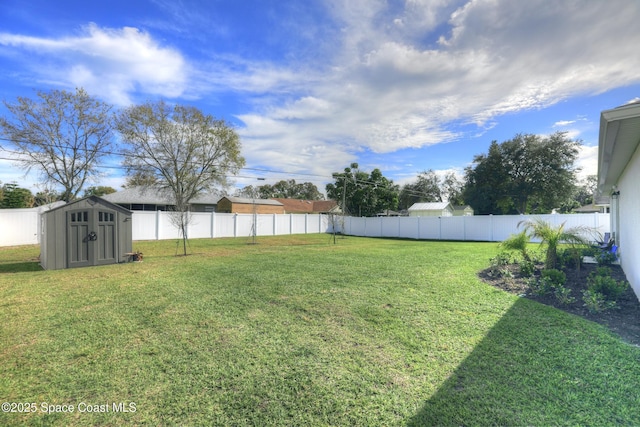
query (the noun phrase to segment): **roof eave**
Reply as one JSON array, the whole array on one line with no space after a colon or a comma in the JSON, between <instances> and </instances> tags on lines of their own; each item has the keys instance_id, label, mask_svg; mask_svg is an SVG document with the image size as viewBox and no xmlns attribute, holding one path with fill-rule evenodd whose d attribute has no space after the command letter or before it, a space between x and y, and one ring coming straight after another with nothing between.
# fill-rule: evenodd
<instances>
[{"instance_id":1,"label":"roof eave","mask_svg":"<svg viewBox=\"0 0 640 427\"><path fill-rule=\"evenodd\" d=\"M640 104L632 104L601 112L598 154L598 194L603 195L607 195L611 194L614 185L616 185L620 176L626 167L631 158L631 154L636 150L640 141L640 135L632 139L626 139L622 142L619 138L619 134L622 124L631 120L640 120Z\"/></svg>"}]
</instances>

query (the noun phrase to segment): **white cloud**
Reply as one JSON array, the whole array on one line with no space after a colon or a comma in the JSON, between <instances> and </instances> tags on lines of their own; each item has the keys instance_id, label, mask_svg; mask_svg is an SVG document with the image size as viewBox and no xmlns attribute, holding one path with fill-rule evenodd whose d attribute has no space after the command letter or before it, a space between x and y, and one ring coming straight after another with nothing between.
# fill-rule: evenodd
<instances>
[{"instance_id":1,"label":"white cloud","mask_svg":"<svg viewBox=\"0 0 640 427\"><path fill-rule=\"evenodd\" d=\"M71 86L83 87L90 93L112 102L122 105L130 104L130 95L136 91L148 94L172 98L182 95L187 88L188 68L186 61L177 50L161 46L147 33L134 28L126 27L119 29L100 28L95 24L88 24L78 36L55 39L22 36L4 33L0 34L0 44L21 48L42 56L53 65L43 68L38 60L31 71L36 74L38 79L59 81Z\"/></svg>"},{"instance_id":2,"label":"white cloud","mask_svg":"<svg viewBox=\"0 0 640 427\"><path fill-rule=\"evenodd\" d=\"M502 115L544 108L576 95L591 95L640 82L640 56L636 53L640 35L635 26L640 16L640 2L625 2L624 7L612 7L610 3L585 0L569 2L494 0L483 1L409 0L401 4L379 0L327 1L331 31L305 48L318 56L311 62L309 52L300 55L305 61L271 61L224 54L212 48L206 60L187 59L177 49L160 44L153 35L135 28L109 29L89 24L79 36L52 39L0 34L0 44L28 49L62 67L53 76L50 69L41 71L40 78L84 86L90 92L124 105L136 94L192 99L228 93L241 94L248 110L238 115L244 155L250 163L291 171L311 171L326 175L342 168L362 152L388 153L407 148L418 148L477 135L498 124ZM571 136L580 134L575 120L556 121L555 127L570 127ZM310 27L307 34L318 34Z\"/></svg>"},{"instance_id":3,"label":"white cloud","mask_svg":"<svg viewBox=\"0 0 640 427\"><path fill-rule=\"evenodd\" d=\"M574 120L562 120L564 121L559 121L554 123L553 127L565 127L575 123L577 122Z\"/></svg>"},{"instance_id":4,"label":"white cloud","mask_svg":"<svg viewBox=\"0 0 640 427\"><path fill-rule=\"evenodd\" d=\"M597 175L598 147L597 145L593 146L582 145L576 162L575 166L581 169L578 173L579 179L583 179L590 175Z\"/></svg>"}]
</instances>

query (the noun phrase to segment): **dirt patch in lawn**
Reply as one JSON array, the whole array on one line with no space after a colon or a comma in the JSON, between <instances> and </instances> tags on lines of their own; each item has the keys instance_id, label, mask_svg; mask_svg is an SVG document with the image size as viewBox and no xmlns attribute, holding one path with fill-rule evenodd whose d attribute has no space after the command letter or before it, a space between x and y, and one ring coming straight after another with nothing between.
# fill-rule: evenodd
<instances>
[{"instance_id":1,"label":"dirt patch in lawn","mask_svg":"<svg viewBox=\"0 0 640 427\"><path fill-rule=\"evenodd\" d=\"M586 288L587 276L599 266L595 264L585 264L579 269L567 269L563 270L567 277L566 288L571 290L571 296L575 297L575 302L567 304L561 304L554 294L539 296L531 293L527 284L527 279L520 275L518 265L514 264L504 267L511 272L512 277L495 277L490 274L490 269L482 270L478 275L483 281L508 292L519 295L582 317L601 324L607 327L626 341L640 347L640 302L630 287L617 302L618 308L612 309L599 313L590 313L583 304L582 293ZM617 265L611 265L612 276L617 280L627 280L623 270ZM537 269L535 277L539 277L539 269Z\"/></svg>"}]
</instances>

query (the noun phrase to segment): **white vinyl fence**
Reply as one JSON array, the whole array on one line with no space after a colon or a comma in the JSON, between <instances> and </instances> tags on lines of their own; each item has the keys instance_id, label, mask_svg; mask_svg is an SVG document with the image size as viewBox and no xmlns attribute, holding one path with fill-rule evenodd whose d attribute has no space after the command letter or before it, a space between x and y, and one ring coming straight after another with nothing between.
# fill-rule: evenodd
<instances>
[{"instance_id":1,"label":"white vinyl fence","mask_svg":"<svg viewBox=\"0 0 640 427\"><path fill-rule=\"evenodd\" d=\"M539 218L554 225L565 223L565 228L577 226L584 226L593 228L602 235L610 230L609 214L560 214L538 215L489 215L438 217L378 217L374 218L346 217L344 221L344 233L348 235L374 237L404 238L432 240L485 241L502 241L512 234L523 230L517 226L522 221L530 219ZM583 236L593 240L593 236Z\"/></svg>"},{"instance_id":2,"label":"white vinyl fence","mask_svg":"<svg viewBox=\"0 0 640 427\"><path fill-rule=\"evenodd\" d=\"M432 217L406 217L372 218L344 217L344 225L341 217L336 218L336 229L348 235L361 236L439 240L482 241L502 241L511 234L520 231L517 224L524 219L540 218L557 225L565 222L567 227L582 225L594 228L603 234L610 231L609 214L555 214L532 216L490 216ZM256 236L295 234L324 233L333 231L330 218L326 215L296 214L258 214L192 213L192 220L187 232L189 238L247 237ZM36 209L12 209L0 210L0 246L38 244L40 235L40 214L41 208ZM169 213L161 211L133 211L132 228L133 240L158 240L179 238L179 232L171 223Z\"/></svg>"},{"instance_id":3,"label":"white vinyl fence","mask_svg":"<svg viewBox=\"0 0 640 427\"><path fill-rule=\"evenodd\" d=\"M249 237L254 235L259 236L295 234L325 233L329 230L328 219L326 215L312 214L256 214L192 213L187 233L188 238ZM153 240L172 239L180 237L179 230L171 224L170 213L159 211L149 212L143 211L134 211L132 218L132 228L133 240Z\"/></svg>"}]
</instances>

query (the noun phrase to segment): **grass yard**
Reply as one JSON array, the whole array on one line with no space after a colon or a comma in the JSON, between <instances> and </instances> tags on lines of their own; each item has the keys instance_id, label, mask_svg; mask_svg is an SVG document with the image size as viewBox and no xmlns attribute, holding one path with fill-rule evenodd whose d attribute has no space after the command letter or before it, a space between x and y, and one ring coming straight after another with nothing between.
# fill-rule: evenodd
<instances>
[{"instance_id":1,"label":"grass yard","mask_svg":"<svg viewBox=\"0 0 640 427\"><path fill-rule=\"evenodd\" d=\"M33 260L39 254L36 247L0 248L0 399L17 412L0 412L0 425L248 425L379 426L402 425L640 425L640 348L627 344L597 324L529 300L515 297L481 282L476 275L498 251L496 243L425 242L347 237L333 245L328 235L260 237L254 246L245 239L192 240L192 256L176 257L176 241L136 242L133 249L144 252L144 263L41 272Z\"/></svg>"}]
</instances>

